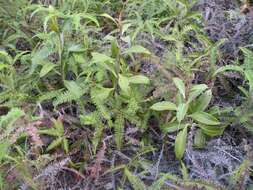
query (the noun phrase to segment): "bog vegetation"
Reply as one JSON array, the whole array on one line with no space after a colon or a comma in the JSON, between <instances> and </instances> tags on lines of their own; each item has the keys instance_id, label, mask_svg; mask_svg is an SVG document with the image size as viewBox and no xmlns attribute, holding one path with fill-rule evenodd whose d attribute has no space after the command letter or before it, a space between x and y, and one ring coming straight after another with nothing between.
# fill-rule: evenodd
<instances>
[{"instance_id":1,"label":"bog vegetation","mask_svg":"<svg viewBox=\"0 0 253 190\"><path fill-rule=\"evenodd\" d=\"M212 35L206 19L210 13L203 12L203 6L216 0L208 1L186 0L38 0L0 0L0 189L42 189L115 189L153 190L164 189L252 189L252 167L253 98L253 53L251 44L253 40L247 40L247 44L233 42L225 36L215 39ZM249 2L236 2L237 9L226 11L227 18L239 22L250 17L251 6ZM211 148L218 147L224 157L210 157L208 162L203 161L204 157L197 157L201 152L208 155ZM236 146L239 150L241 157L231 153ZM238 10L240 6L248 8L248 12ZM233 44L234 49L226 51Z\"/></svg>"}]
</instances>

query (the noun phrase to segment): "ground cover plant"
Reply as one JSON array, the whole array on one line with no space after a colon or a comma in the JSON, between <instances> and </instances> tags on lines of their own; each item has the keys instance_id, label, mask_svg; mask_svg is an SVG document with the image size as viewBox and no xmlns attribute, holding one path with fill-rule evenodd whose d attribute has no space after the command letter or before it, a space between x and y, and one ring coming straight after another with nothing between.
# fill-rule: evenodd
<instances>
[{"instance_id":1,"label":"ground cover plant","mask_svg":"<svg viewBox=\"0 0 253 190\"><path fill-rule=\"evenodd\" d=\"M201 0L12 0L6 1L0 0L0 189L45 190L54 189L117 190L124 189L145 190L168 189L207 189L214 190L237 189L244 190L253 188L252 168L253 164L253 98L253 37L253 6L251 1Z\"/></svg>"}]
</instances>

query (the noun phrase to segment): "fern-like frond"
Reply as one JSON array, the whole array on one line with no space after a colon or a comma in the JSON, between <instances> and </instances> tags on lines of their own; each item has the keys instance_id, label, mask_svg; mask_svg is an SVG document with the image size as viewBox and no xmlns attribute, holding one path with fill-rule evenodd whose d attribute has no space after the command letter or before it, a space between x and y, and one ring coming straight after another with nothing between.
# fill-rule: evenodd
<instances>
[{"instance_id":1,"label":"fern-like frond","mask_svg":"<svg viewBox=\"0 0 253 190\"><path fill-rule=\"evenodd\" d=\"M114 129L115 141L118 149L121 149L123 140L124 138L124 126L125 124L123 115L119 114L116 117L116 119L114 123Z\"/></svg>"}]
</instances>

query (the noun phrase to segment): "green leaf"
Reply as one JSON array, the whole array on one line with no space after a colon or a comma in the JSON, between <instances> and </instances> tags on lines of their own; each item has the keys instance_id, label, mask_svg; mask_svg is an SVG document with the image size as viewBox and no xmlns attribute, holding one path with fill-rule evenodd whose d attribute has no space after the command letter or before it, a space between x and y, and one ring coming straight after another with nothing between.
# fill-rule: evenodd
<instances>
[{"instance_id":1,"label":"green leaf","mask_svg":"<svg viewBox=\"0 0 253 190\"><path fill-rule=\"evenodd\" d=\"M106 13L104 13L99 16L101 16L109 19L115 23L117 25L118 25L117 21L112 17L108 14Z\"/></svg>"},{"instance_id":2,"label":"green leaf","mask_svg":"<svg viewBox=\"0 0 253 190\"><path fill-rule=\"evenodd\" d=\"M25 115L25 114L21 109L17 108L13 108L6 114L8 115L4 115L0 117L0 127L5 127L10 126L15 123L18 119Z\"/></svg>"},{"instance_id":3,"label":"green leaf","mask_svg":"<svg viewBox=\"0 0 253 190\"><path fill-rule=\"evenodd\" d=\"M58 130L54 128L49 128L51 129L47 129L39 130L38 132L39 134L48 135L52 136L59 137L60 135Z\"/></svg>"},{"instance_id":4,"label":"green leaf","mask_svg":"<svg viewBox=\"0 0 253 190\"><path fill-rule=\"evenodd\" d=\"M235 65L228 65L221 67L214 72L213 77L214 77L218 74L228 71L236 71L242 73L240 74L244 74L244 71L242 67Z\"/></svg>"},{"instance_id":5,"label":"green leaf","mask_svg":"<svg viewBox=\"0 0 253 190\"><path fill-rule=\"evenodd\" d=\"M81 123L81 124L86 125L92 125L97 123L97 119L99 119L95 116L97 115L93 113L92 113L85 115L81 115L79 116Z\"/></svg>"},{"instance_id":6,"label":"green leaf","mask_svg":"<svg viewBox=\"0 0 253 190\"><path fill-rule=\"evenodd\" d=\"M196 132L195 136L194 137L194 142L193 146L196 148L204 148L206 142L206 138L202 130L198 129Z\"/></svg>"},{"instance_id":7,"label":"green leaf","mask_svg":"<svg viewBox=\"0 0 253 190\"><path fill-rule=\"evenodd\" d=\"M209 90L207 91L202 95L198 98L197 103L197 110L199 111L203 111L207 108L211 101L212 97L212 92L213 91Z\"/></svg>"},{"instance_id":8,"label":"green leaf","mask_svg":"<svg viewBox=\"0 0 253 190\"><path fill-rule=\"evenodd\" d=\"M162 174L162 175L158 180L154 181L150 187L148 187L148 190L161 190L166 181L166 180L170 179L168 180L177 181L179 180L175 178L177 177L175 176L174 176L168 173L169 174Z\"/></svg>"},{"instance_id":9,"label":"green leaf","mask_svg":"<svg viewBox=\"0 0 253 190\"><path fill-rule=\"evenodd\" d=\"M127 168L127 166L124 170L124 173L131 184L134 190L146 190L146 186L145 185L140 179L140 178L135 175L132 174Z\"/></svg>"},{"instance_id":10,"label":"green leaf","mask_svg":"<svg viewBox=\"0 0 253 190\"><path fill-rule=\"evenodd\" d=\"M0 71L3 70L3 69L8 67L8 65L3 63L0 63Z\"/></svg>"},{"instance_id":11,"label":"green leaf","mask_svg":"<svg viewBox=\"0 0 253 190\"><path fill-rule=\"evenodd\" d=\"M42 78L43 77L51 71L56 67L56 64L54 64L50 62L45 62L47 63L43 64L42 69L40 71L40 77Z\"/></svg>"},{"instance_id":12,"label":"green leaf","mask_svg":"<svg viewBox=\"0 0 253 190\"><path fill-rule=\"evenodd\" d=\"M8 150L10 146L10 142L9 144L8 140L4 139L6 140L1 140L0 143L0 164L1 162L5 157L7 154L8 156Z\"/></svg>"},{"instance_id":13,"label":"green leaf","mask_svg":"<svg viewBox=\"0 0 253 190\"><path fill-rule=\"evenodd\" d=\"M97 52L93 52L92 55L92 62L98 63L113 62L114 60L110 57L104 54L98 53Z\"/></svg>"},{"instance_id":14,"label":"green leaf","mask_svg":"<svg viewBox=\"0 0 253 190\"><path fill-rule=\"evenodd\" d=\"M182 160L181 163L181 168L180 168L183 178L183 180L187 181L189 178L189 176L187 168L183 162Z\"/></svg>"},{"instance_id":15,"label":"green leaf","mask_svg":"<svg viewBox=\"0 0 253 190\"><path fill-rule=\"evenodd\" d=\"M117 76L114 68L114 59L104 54L99 53L95 52L93 52L92 55L93 59L92 57L92 63L97 63L97 64L111 72L115 77Z\"/></svg>"},{"instance_id":16,"label":"green leaf","mask_svg":"<svg viewBox=\"0 0 253 190\"><path fill-rule=\"evenodd\" d=\"M163 102L159 102L154 104L149 108L156 111L174 110L177 110L177 108L175 104L171 102L167 101L161 101Z\"/></svg>"},{"instance_id":17,"label":"green leaf","mask_svg":"<svg viewBox=\"0 0 253 190\"><path fill-rule=\"evenodd\" d=\"M112 39L111 42L111 53L113 58L117 58L120 54L120 50L116 39Z\"/></svg>"},{"instance_id":18,"label":"green leaf","mask_svg":"<svg viewBox=\"0 0 253 190\"><path fill-rule=\"evenodd\" d=\"M199 85L194 85L191 89L189 94L188 103L189 103L199 96L201 94L208 88L207 85L203 84L197 84Z\"/></svg>"},{"instance_id":19,"label":"green leaf","mask_svg":"<svg viewBox=\"0 0 253 190\"><path fill-rule=\"evenodd\" d=\"M253 91L253 71L251 70L247 70L243 73L245 73L245 77L248 81L249 83L250 91Z\"/></svg>"},{"instance_id":20,"label":"green leaf","mask_svg":"<svg viewBox=\"0 0 253 190\"><path fill-rule=\"evenodd\" d=\"M209 136L213 137L222 135L226 127L227 126L213 126L203 125L199 125L199 126L202 130L203 133Z\"/></svg>"},{"instance_id":21,"label":"green leaf","mask_svg":"<svg viewBox=\"0 0 253 190\"><path fill-rule=\"evenodd\" d=\"M161 127L161 128L164 134L165 133L172 133L182 129L185 127L185 124L176 122L171 122L169 123L163 124Z\"/></svg>"},{"instance_id":22,"label":"green leaf","mask_svg":"<svg viewBox=\"0 0 253 190\"><path fill-rule=\"evenodd\" d=\"M184 119L186 114L188 110L188 104L184 103L180 104L179 105L177 108L177 112L176 116L179 123Z\"/></svg>"},{"instance_id":23,"label":"green leaf","mask_svg":"<svg viewBox=\"0 0 253 190\"><path fill-rule=\"evenodd\" d=\"M122 37L128 29L128 28L132 26L132 24L130 23L125 23L124 25L123 23L122 30Z\"/></svg>"},{"instance_id":24,"label":"green leaf","mask_svg":"<svg viewBox=\"0 0 253 190\"><path fill-rule=\"evenodd\" d=\"M134 45L136 46L133 46L125 50L124 53L125 54L140 53L150 55L151 54L149 50L148 50L142 46L138 45Z\"/></svg>"},{"instance_id":25,"label":"green leaf","mask_svg":"<svg viewBox=\"0 0 253 190\"><path fill-rule=\"evenodd\" d=\"M97 19L97 18L92 15L84 13L79 15L85 19L89 20L96 24L97 27L99 27L99 23Z\"/></svg>"},{"instance_id":26,"label":"green leaf","mask_svg":"<svg viewBox=\"0 0 253 190\"><path fill-rule=\"evenodd\" d=\"M55 120L57 119L53 119L54 127L56 129L57 129L59 136L63 136L64 134L64 127L62 121L59 119Z\"/></svg>"},{"instance_id":27,"label":"green leaf","mask_svg":"<svg viewBox=\"0 0 253 190\"><path fill-rule=\"evenodd\" d=\"M141 75L137 75L133 76L129 78L129 82L135 84L149 84L150 82L149 78L145 76Z\"/></svg>"},{"instance_id":28,"label":"green leaf","mask_svg":"<svg viewBox=\"0 0 253 190\"><path fill-rule=\"evenodd\" d=\"M73 94L76 98L80 98L84 93L84 91L76 81L64 80L64 84L65 86L71 94Z\"/></svg>"},{"instance_id":29,"label":"green leaf","mask_svg":"<svg viewBox=\"0 0 253 190\"><path fill-rule=\"evenodd\" d=\"M110 93L115 89L111 88L97 87L99 86L92 88L91 90L91 94L92 98L93 98L99 101L100 102L102 102L108 98L110 94Z\"/></svg>"},{"instance_id":30,"label":"green leaf","mask_svg":"<svg viewBox=\"0 0 253 190\"><path fill-rule=\"evenodd\" d=\"M193 103L195 103L194 105L194 109L193 107L194 112L204 111L208 106L211 100L212 96L212 92L213 91L209 90L207 91L203 94Z\"/></svg>"},{"instance_id":31,"label":"green leaf","mask_svg":"<svg viewBox=\"0 0 253 190\"><path fill-rule=\"evenodd\" d=\"M250 160L246 159L239 165L240 166L236 168L234 174L232 176L233 181L237 183L236 184L241 182L242 178L248 170L252 170L250 169L252 165ZM252 186L251 188L247 188L248 190L252 190Z\"/></svg>"},{"instance_id":32,"label":"green leaf","mask_svg":"<svg viewBox=\"0 0 253 190\"><path fill-rule=\"evenodd\" d=\"M78 44L71 44L68 48L68 52L76 53L80 53L85 51L85 50L82 45Z\"/></svg>"},{"instance_id":33,"label":"green leaf","mask_svg":"<svg viewBox=\"0 0 253 190\"><path fill-rule=\"evenodd\" d=\"M130 86L129 79L128 78L120 74L119 75L119 79L118 83L122 91L128 95L129 95L131 88L130 90Z\"/></svg>"},{"instance_id":34,"label":"green leaf","mask_svg":"<svg viewBox=\"0 0 253 190\"><path fill-rule=\"evenodd\" d=\"M62 138L57 138L56 140L52 141L52 143L47 147L46 151L49 151L59 146L59 144L60 146L62 142Z\"/></svg>"},{"instance_id":35,"label":"green leaf","mask_svg":"<svg viewBox=\"0 0 253 190\"><path fill-rule=\"evenodd\" d=\"M125 124L123 115L122 114L118 114L114 123L115 143L116 141L117 149L119 149L120 151L122 144L122 143L124 140L124 124Z\"/></svg>"},{"instance_id":36,"label":"green leaf","mask_svg":"<svg viewBox=\"0 0 253 190\"><path fill-rule=\"evenodd\" d=\"M183 97L185 100L185 85L183 81L179 78L173 78L173 81L175 85L178 89L180 93Z\"/></svg>"},{"instance_id":37,"label":"green leaf","mask_svg":"<svg viewBox=\"0 0 253 190\"><path fill-rule=\"evenodd\" d=\"M175 141L175 151L176 157L179 161L180 160L182 159L186 148L187 132L187 126L185 126L185 127L182 131L181 130L178 134Z\"/></svg>"},{"instance_id":38,"label":"green leaf","mask_svg":"<svg viewBox=\"0 0 253 190\"><path fill-rule=\"evenodd\" d=\"M220 125L220 122L212 115L208 113L204 112L196 112L192 114L191 113L190 117L198 122L199 122L206 125Z\"/></svg>"},{"instance_id":39,"label":"green leaf","mask_svg":"<svg viewBox=\"0 0 253 190\"><path fill-rule=\"evenodd\" d=\"M97 150L99 143L100 142L103 135L104 127L102 123L101 122L97 124L95 128L95 132L92 134L94 134L92 139L92 143L93 147L92 146L94 154L98 151Z\"/></svg>"},{"instance_id":40,"label":"green leaf","mask_svg":"<svg viewBox=\"0 0 253 190\"><path fill-rule=\"evenodd\" d=\"M69 152L69 144L67 139L65 138L63 138L63 148L66 154L67 153Z\"/></svg>"}]
</instances>

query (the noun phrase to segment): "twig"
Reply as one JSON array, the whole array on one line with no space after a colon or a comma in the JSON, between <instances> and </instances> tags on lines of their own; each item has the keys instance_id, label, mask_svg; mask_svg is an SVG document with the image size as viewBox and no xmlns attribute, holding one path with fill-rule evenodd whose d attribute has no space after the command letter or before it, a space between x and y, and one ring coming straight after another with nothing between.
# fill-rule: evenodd
<instances>
[{"instance_id":1,"label":"twig","mask_svg":"<svg viewBox=\"0 0 253 190\"><path fill-rule=\"evenodd\" d=\"M72 168L64 167L62 167L62 169L70 171L81 177L81 178L85 180L88 178L83 175L83 174L76 170Z\"/></svg>"}]
</instances>

